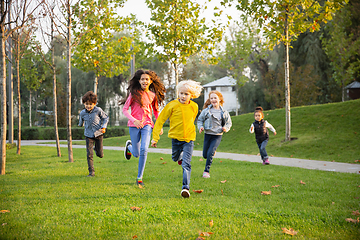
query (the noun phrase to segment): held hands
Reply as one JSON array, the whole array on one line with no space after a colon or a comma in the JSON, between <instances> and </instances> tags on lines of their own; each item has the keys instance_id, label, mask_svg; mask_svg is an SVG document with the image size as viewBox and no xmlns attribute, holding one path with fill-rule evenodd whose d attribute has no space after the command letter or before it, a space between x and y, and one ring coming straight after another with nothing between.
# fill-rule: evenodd
<instances>
[{"instance_id":1,"label":"held hands","mask_svg":"<svg viewBox=\"0 0 360 240\"><path fill-rule=\"evenodd\" d=\"M135 125L137 129L142 128L144 127L141 121L137 120L134 121L134 125Z\"/></svg>"},{"instance_id":2,"label":"held hands","mask_svg":"<svg viewBox=\"0 0 360 240\"><path fill-rule=\"evenodd\" d=\"M225 132L226 134L227 131L225 127L222 128L223 132Z\"/></svg>"},{"instance_id":3,"label":"held hands","mask_svg":"<svg viewBox=\"0 0 360 240\"><path fill-rule=\"evenodd\" d=\"M154 140L152 140L151 143L151 147L155 147L156 149L157 145L157 142Z\"/></svg>"},{"instance_id":4,"label":"held hands","mask_svg":"<svg viewBox=\"0 0 360 240\"><path fill-rule=\"evenodd\" d=\"M106 128L102 128L101 131L103 133L107 132L106 131Z\"/></svg>"},{"instance_id":5,"label":"held hands","mask_svg":"<svg viewBox=\"0 0 360 240\"><path fill-rule=\"evenodd\" d=\"M159 135L163 135L163 128L162 128L159 134Z\"/></svg>"},{"instance_id":6,"label":"held hands","mask_svg":"<svg viewBox=\"0 0 360 240\"><path fill-rule=\"evenodd\" d=\"M278 133L275 131L274 134L275 135Z\"/></svg>"}]
</instances>

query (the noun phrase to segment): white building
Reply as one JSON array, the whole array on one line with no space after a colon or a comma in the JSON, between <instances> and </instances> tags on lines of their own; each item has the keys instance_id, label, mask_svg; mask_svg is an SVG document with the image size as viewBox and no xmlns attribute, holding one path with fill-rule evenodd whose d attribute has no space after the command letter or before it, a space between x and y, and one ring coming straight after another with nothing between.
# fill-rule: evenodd
<instances>
[{"instance_id":1,"label":"white building","mask_svg":"<svg viewBox=\"0 0 360 240\"><path fill-rule=\"evenodd\" d=\"M237 86L236 80L230 77L224 77L222 78L214 81L207 84L203 85L204 89L204 100L205 102L208 98L209 92L213 90L217 90L217 91L221 92L224 98L224 109L228 111L229 112L235 112L237 116L240 105L237 97L236 84Z\"/></svg>"}]
</instances>

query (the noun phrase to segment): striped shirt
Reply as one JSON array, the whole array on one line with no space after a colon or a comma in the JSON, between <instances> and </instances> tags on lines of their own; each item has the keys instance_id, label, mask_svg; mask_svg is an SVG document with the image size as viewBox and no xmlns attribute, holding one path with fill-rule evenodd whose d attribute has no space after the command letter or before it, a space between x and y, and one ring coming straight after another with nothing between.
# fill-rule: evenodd
<instances>
[{"instance_id":1,"label":"striped shirt","mask_svg":"<svg viewBox=\"0 0 360 240\"><path fill-rule=\"evenodd\" d=\"M84 134L86 137L93 138L95 137L94 133L98 130L104 128L106 128L108 123L109 119L108 115L99 107L95 106L90 112L85 109L82 110L79 115L79 122L78 126L83 127L81 126L85 125Z\"/></svg>"}]
</instances>

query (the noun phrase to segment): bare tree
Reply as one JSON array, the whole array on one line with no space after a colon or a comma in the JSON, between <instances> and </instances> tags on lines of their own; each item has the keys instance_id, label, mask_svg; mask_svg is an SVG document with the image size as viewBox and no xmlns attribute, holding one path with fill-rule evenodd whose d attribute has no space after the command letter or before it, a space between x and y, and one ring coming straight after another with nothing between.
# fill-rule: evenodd
<instances>
[{"instance_id":1,"label":"bare tree","mask_svg":"<svg viewBox=\"0 0 360 240\"><path fill-rule=\"evenodd\" d=\"M0 174L3 175L5 174L6 159L6 130L7 122L6 117L7 113L6 108L6 63L5 42L11 35L15 31L23 27L29 20L29 19L33 18L36 10L42 3L42 1L12 0L2 0L0 3L0 76L1 88L0 92L1 98L1 165ZM12 22L8 21L6 16L8 15L12 4L15 4L16 6L20 6L18 14L13 21L20 23L12 29L8 28Z\"/></svg>"}]
</instances>

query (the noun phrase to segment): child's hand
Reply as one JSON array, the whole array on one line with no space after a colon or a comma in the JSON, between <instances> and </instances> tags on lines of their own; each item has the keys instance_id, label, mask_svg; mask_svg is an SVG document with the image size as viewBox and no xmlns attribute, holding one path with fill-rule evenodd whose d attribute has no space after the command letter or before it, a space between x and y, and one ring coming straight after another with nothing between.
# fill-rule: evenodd
<instances>
[{"instance_id":1,"label":"child's hand","mask_svg":"<svg viewBox=\"0 0 360 240\"><path fill-rule=\"evenodd\" d=\"M226 134L227 131L225 127L222 128L223 132L225 132Z\"/></svg>"},{"instance_id":2,"label":"child's hand","mask_svg":"<svg viewBox=\"0 0 360 240\"><path fill-rule=\"evenodd\" d=\"M204 132L204 128L202 126L199 130L200 135L202 132L203 130Z\"/></svg>"},{"instance_id":3,"label":"child's hand","mask_svg":"<svg viewBox=\"0 0 360 240\"><path fill-rule=\"evenodd\" d=\"M106 131L106 128L102 128L101 131L103 133L107 132Z\"/></svg>"},{"instance_id":4,"label":"child's hand","mask_svg":"<svg viewBox=\"0 0 360 240\"><path fill-rule=\"evenodd\" d=\"M162 128L159 134L160 135L164 134L163 133L163 128Z\"/></svg>"},{"instance_id":5,"label":"child's hand","mask_svg":"<svg viewBox=\"0 0 360 240\"><path fill-rule=\"evenodd\" d=\"M151 146L156 148L157 146L157 142L154 140L151 141Z\"/></svg>"},{"instance_id":6,"label":"child's hand","mask_svg":"<svg viewBox=\"0 0 360 240\"><path fill-rule=\"evenodd\" d=\"M136 120L134 121L134 125L135 125L137 129L142 128L143 128L143 124L140 122L142 121Z\"/></svg>"},{"instance_id":7,"label":"child's hand","mask_svg":"<svg viewBox=\"0 0 360 240\"><path fill-rule=\"evenodd\" d=\"M251 133L253 131L254 127L251 127Z\"/></svg>"},{"instance_id":8,"label":"child's hand","mask_svg":"<svg viewBox=\"0 0 360 240\"><path fill-rule=\"evenodd\" d=\"M275 131L274 134L275 135L278 133Z\"/></svg>"}]
</instances>

